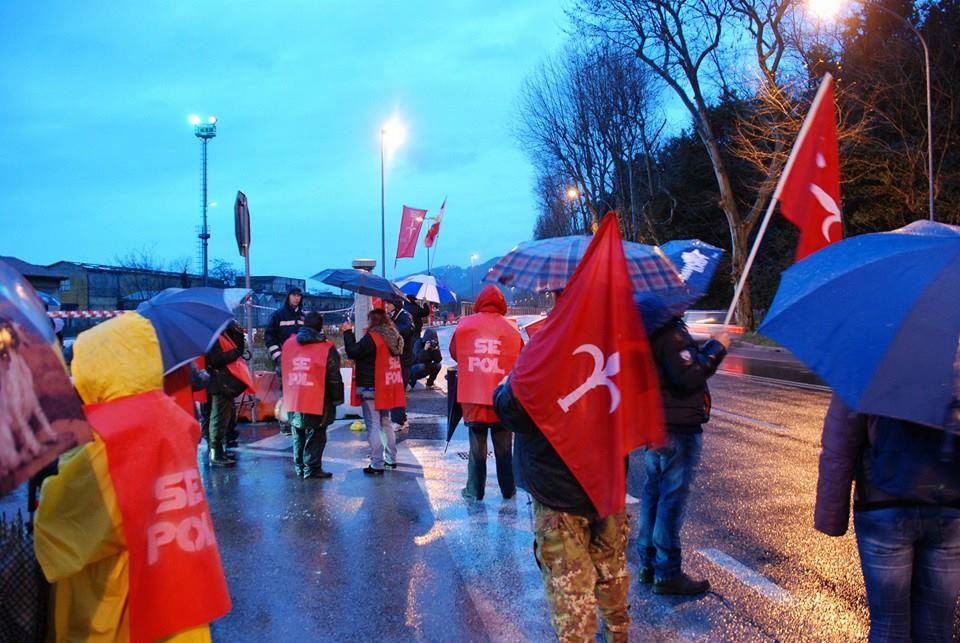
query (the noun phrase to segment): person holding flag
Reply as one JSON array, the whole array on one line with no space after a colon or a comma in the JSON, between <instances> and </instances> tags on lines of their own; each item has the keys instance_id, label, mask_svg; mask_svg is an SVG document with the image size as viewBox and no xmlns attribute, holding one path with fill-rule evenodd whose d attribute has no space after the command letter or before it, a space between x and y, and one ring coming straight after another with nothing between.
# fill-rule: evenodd
<instances>
[{"instance_id":1,"label":"person holding flag","mask_svg":"<svg viewBox=\"0 0 960 643\"><path fill-rule=\"evenodd\" d=\"M630 451L644 445L659 446L663 438L663 416L656 370L639 311L635 306L616 214L607 215L546 323L521 354L510 376L494 393L494 407L504 426L516 434L515 455L520 475L519 484L533 496L535 547L555 631L560 641L586 641L595 638L599 608L607 641L626 641L630 622L627 600L630 582L625 553L628 530L625 508L627 457ZM591 311L604 310L599 318Z\"/></svg>"},{"instance_id":2,"label":"person holding flag","mask_svg":"<svg viewBox=\"0 0 960 643\"><path fill-rule=\"evenodd\" d=\"M298 476L305 479L311 478L328 479L333 476L322 468L322 457L326 442L326 430L336 417L336 406L344 402L344 389L340 369L340 359L338 351L332 342L328 341L323 331L323 317L321 313L313 311L306 314L303 326L287 340L282 348L282 388L285 408L291 413L292 443L295 471Z\"/></svg>"},{"instance_id":3,"label":"person holding flag","mask_svg":"<svg viewBox=\"0 0 960 643\"><path fill-rule=\"evenodd\" d=\"M485 490L488 430L493 442L499 487L504 498L510 500L516 493L512 464L510 432L503 428L493 406L493 392L506 374L510 373L524 344L516 326L503 318L507 311L507 303L501 291L493 284L486 286L477 297L474 314L461 318L450 342L450 356L458 362L457 401L463 405L464 418L469 431L470 448L467 485L461 492L466 499L483 500Z\"/></svg>"}]
</instances>

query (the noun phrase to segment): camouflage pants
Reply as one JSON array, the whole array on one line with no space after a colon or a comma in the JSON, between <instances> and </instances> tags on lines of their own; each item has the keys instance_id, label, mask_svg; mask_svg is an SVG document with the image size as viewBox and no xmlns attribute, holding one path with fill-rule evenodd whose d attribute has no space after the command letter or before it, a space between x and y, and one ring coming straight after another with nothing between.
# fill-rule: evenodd
<instances>
[{"instance_id":1,"label":"camouflage pants","mask_svg":"<svg viewBox=\"0 0 960 643\"><path fill-rule=\"evenodd\" d=\"M597 608L603 617L605 641L626 641L630 622L628 596L630 582L625 553L629 527L624 510L601 520L596 520L553 510L534 500L535 534L539 562L551 615L551 622L560 641L593 641L597 630Z\"/></svg>"}]
</instances>

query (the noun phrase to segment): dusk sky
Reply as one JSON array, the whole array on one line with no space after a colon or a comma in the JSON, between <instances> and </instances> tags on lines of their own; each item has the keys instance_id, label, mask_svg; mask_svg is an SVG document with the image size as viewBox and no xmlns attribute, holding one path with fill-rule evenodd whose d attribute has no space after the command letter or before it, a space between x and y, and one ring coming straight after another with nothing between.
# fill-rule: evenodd
<instances>
[{"instance_id":1,"label":"dusk sky","mask_svg":"<svg viewBox=\"0 0 960 643\"><path fill-rule=\"evenodd\" d=\"M425 270L422 241L415 260L402 260L396 273L393 264L402 203L435 211L448 195L447 213L438 244L438 263L468 265L471 252L484 261L531 237L535 214L531 167L511 134L521 82L542 60L562 47L567 20L558 0L507 1L310 3L300 2L3 3L0 24L0 253L44 265L61 259L112 264L118 256L143 248L165 261L189 256L198 272L196 230L200 222L200 144L187 120L190 114L218 116L218 136L210 144L209 193L212 234L210 256L242 265L233 235L233 202L238 188L248 195L253 220L252 273L306 277L324 268L346 266L355 257L380 255L379 127L395 112L408 126L408 138L387 171L387 275Z\"/></svg>"}]
</instances>

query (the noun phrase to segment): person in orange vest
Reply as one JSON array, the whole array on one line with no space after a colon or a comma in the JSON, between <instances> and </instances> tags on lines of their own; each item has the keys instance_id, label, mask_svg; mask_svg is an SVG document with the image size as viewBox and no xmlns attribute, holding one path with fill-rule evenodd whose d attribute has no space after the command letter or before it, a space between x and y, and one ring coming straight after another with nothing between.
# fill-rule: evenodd
<instances>
[{"instance_id":1,"label":"person in orange vest","mask_svg":"<svg viewBox=\"0 0 960 643\"><path fill-rule=\"evenodd\" d=\"M368 328L363 338L357 342L350 320L346 321L342 326L346 355L355 361L355 391L360 403L368 435L370 464L362 470L368 475L383 475L385 468L397 469L397 455L395 431L390 416L390 410L405 405L405 391L400 359L403 351L403 338L383 308L374 308L368 315Z\"/></svg>"},{"instance_id":2,"label":"person in orange vest","mask_svg":"<svg viewBox=\"0 0 960 643\"><path fill-rule=\"evenodd\" d=\"M343 403L344 393L343 381L340 372L340 358L337 349L332 342L328 341L323 331L323 315L318 312L309 312L297 333L286 340L282 348L282 385L284 405L290 414L295 470L299 477L327 479L332 477L332 473L325 471L322 466L322 457L326 442L326 429L335 419L337 405Z\"/></svg>"},{"instance_id":3,"label":"person in orange vest","mask_svg":"<svg viewBox=\"0 0 960 643\"><path fill-rule=\"evenodd\" d=\"M255 392L249 369L243 355L245 344L245 339L242 327L235 321L230 323L206 356L207 369L210 376L208 387L210 411L208 445L208 459L211 466L218 467L235 467L236 460L233 454L226 451L227 433L235 416L234 399L244 391Z\"/></svg>"},{"instance_id":4,"label":"person in orange vest","mask_svg":"<svg viewBox=\"0 0 960 643\"><path fill-rule=\"evenodd\" d=\"M458 362L457 398L463 408L464 418L469 431L470 449L467 486L460 492L466 499L483 500L486 479L487 440L488 430L493 442L499 486L504 499L512 498L516 492L512 463L510 431L502 427L493 406L493 391L512 369L524 344L516 326L506 319L507 306L504 296L495 285L486 285L477 298L474 314L461 318L450 342L451 357Z\"/></svg>"}]
</instances>

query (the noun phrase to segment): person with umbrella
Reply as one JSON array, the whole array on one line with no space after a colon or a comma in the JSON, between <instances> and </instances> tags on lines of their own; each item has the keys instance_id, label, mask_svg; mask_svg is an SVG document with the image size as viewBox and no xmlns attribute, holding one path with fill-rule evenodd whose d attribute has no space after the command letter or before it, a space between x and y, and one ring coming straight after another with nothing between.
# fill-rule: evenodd
<instances>
[{"instance_id":1,"label":"person with umbrella","mask_svg":"<svg viewBox=\"0 0 960 643\"><path fill-rule=\"evenodd\" d=\"M364 420L368 433L370 464L362 470L368 475L383 475L385 468L397 469L396 436L389 412L405 403L404 381L400 361L403 350L403 339L385 310L378 308L369 312L367 331L361 340L356 339L352 323L348 319L341 327L347 356L355 361L355 390L360 401Z\"/></svg>"},{"instance_id":2,"label":"person with umbrella","mask_svg":"<svg viewBox=\"0 0 960 643\"><path fill-rule=\"evenodd\" d=\"M960 227L920 220L894 231L853 236L821 249L784 271L777 294L759 331L785 346L829 384L834 393L823 427L814 528L830 536L844 535L849 525L851 484L854 488L853 518L871 621L870 640L952 641L954 614L960 590L960 456L958 452L960 368Z\"/></svg>"},{"instance_id":3,"label":"person with umbrella","mask_svg":"<svg viewBox=\"0 0 960 643\"><path fill-rule=\"evenodd\" d=\"M502 292L494 285L486 285L477 298L474 314L461 318L450 342L451 357L458 362L457 400L461 403L469 434L470 450L468 462L468 478L466 486L461 492L464 498L483 500L486 480L487 438L488 432L493 442L499 487L505 500L514 497L516 492L511 453L512 441L510 432L500 424L500 419L493 407L493 393L505 376L510 373L519 356L523 343L520 333L515 326L506 320L507 304Z\"/></svg>"},{"instance_id":4,"label":"person with umbrella","mask_svg":"<svg viewBox=\"0 0 960 643\"><path fill-rule=\"evenodd\" d=\"M208 392L210 400L205 410L205 418L208 418L208 457L210 465L216 467L235 467L236 461L234 456L226 451L227 434L235 417L234 399L246 390L253 392L253 384L243 354L245 346L245 337L242 327L234 320L221 335L206 356L206 362L209 375Z\"/></svg>"}]
</instances>

